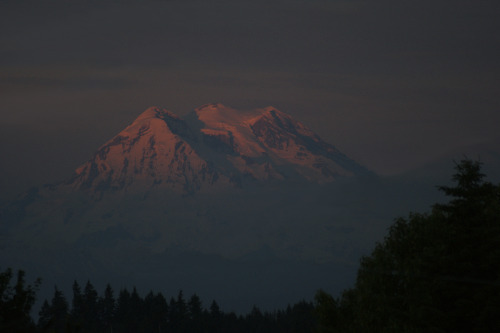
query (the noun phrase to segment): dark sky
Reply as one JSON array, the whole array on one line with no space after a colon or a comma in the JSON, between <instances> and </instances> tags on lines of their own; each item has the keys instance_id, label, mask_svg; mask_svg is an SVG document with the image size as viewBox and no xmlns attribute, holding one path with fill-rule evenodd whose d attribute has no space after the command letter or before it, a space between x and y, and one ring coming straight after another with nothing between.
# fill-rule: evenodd
<instances>
[{"instance_id":1,"label":"dark sky","mask_svg":"<svg viewBox=\"0 0 500 333\"><path fill-rule=\"evenodd\" d=\"M442 156L481 146L500 153L500 60L500 0L362 1L311 0L297 1L192 1L188 0L110 1L43 1L1 0L0 5L0 155L2 160L0 171L1 198L35 184L65 179L102 144L117 133L149 106L157 105L182 115L203 104L217 102L244 109L271 105L294 116L349 156L378 173L385 175L397 174L416 168Z\"/></svg>"}]
</instances>

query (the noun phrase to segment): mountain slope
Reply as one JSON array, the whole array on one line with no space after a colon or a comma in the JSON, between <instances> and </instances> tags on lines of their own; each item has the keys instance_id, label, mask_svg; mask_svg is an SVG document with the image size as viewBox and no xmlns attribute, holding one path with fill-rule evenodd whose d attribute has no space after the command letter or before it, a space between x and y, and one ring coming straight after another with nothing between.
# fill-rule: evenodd
<instances>
[{"instance_id":1,"label":"mountain slope","mask_svg":"<svg viewBox=\"0 0 500 333\"><path fill-rule=\"evenodd\" d=\"M202 181L213 182L217 177L217 173L209 168L207 162L200 158L185 138L190 136L189 129L184 121L174 114L156 107L152 107L143 112L134 122L100 148L90 160L76 170L74 177L70 182L71 186L76 189L92 189L96 191L127 189L131 186L142 186L146 188L162 184L177 190L191 191L199 187Z\"/></svg>"},{"instance_id":2,"label":"mountain slope","mask_svg":"<svg viewBox=\"0 0 500 333\"><path fill-rule=\"evenodd\" d=\"M324 141L309 129L286 114L271 107L243 112L235 110L220 104L210 104L198 108L184 119L166 110L155 107L148 108L129 126L101 147L89 161L77 169L69 184L75 189L102 192L107 190L120 191L139 187L146 190L153 187L168 188L177 192L192 193L215 183L240 186L243 180L299 179L321 183L334 181L340 178L359 175L368 172Z\"/></svg>"}]
</instances>

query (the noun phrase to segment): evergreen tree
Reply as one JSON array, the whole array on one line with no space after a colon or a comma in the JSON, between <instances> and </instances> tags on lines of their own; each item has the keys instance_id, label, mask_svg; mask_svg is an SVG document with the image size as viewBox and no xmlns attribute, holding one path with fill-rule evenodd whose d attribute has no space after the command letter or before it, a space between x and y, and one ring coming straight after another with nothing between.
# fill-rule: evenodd
<instances>
[{"instance_id":1,"label":"evergreen tree","mask_svg":"<svg viewBox=\"0 0 500 333\"><path fill-rule=\"evenodd\" d=\"M13 277L12 269L8 268L4 272L0 272L0 332L31 332L35 326L30 314L31 309L35 301L35 296L41 282L38 278L33 285L26 285L25 278L25 272L20 269L17 273L17 278L15 284L11 286L11 280Z\"/></svg>"},{"instance_id":2,"label":"evergreen tree","mask_svg":"<svg viewBox=\"0 0 500 333\"><path fill-rule=\"evenodd\" d=\"M190 299L188 303L189 318L192 320L197 320L201 317L202 313L202 304L200 298L195 294L193 294Z\"/></svg>"},{"instance_id":3,"label":"evergreen tree","mask_svg":"<svg viewBox=\"0 0 500 333\"><path fill-rule=\"evenodd\" d=\"M87 280L82 297L83 305L82 317L83 317L84 326L88 330L96 330L98 326L99 322L98 307L98 294L91 282Z\"/></svg>"},{"instance_id":4,"label":"evergreen tree","mask_svg":"<svg viewBox=\"0 0 500 333\"><path fill-rule=\"evenodd\" d=\"M251 312L246 316L246 320L248 323L248 328L249 326L251 332L263 332L264 330L265 325L264 321L264 317L262 313L258 307L254 305L252 308Z\"/></svg>"},{"instance_id":5,"label":"evergreen tree","mask_svg":"<svg viewBox=\"0 0 500 333\"><path fill-rule=\"evenodd\" d=\"M52 310L50 305L48 301L46 300L45 299L39 312L38 326L38 330L42 332L45 332L51 329L53 326Z\"/></svg>"},{"instance_id":6,"label":"evergreen tree","mask_svg":"<svg viewBox=\"0 0 500 333\"><path fill-rule=\"evenodd\" d=\"M167 302L162 293L154 294L151 290L144 299L144 303L143 307L145 316L144 318L145 322L144 329L149 332L165 332L167 328L168 307Z\"/></svg>"},{"instance_id":7,"label":"evergreen tree","mask_svg":"<svg viewBox=\"0 0 500 333\"><path fill-rule=\"evenodd\" d=\"M116 309L115 316L114 320L117 332L129 332L128 327L129 322L132 314L130 303L130 292L125 288L120 291L118 299L116 303Z\"/></svg>"},{"instance_id":8,"label":"evergreen tree","mask_svg":"<svg viewBox=\"0 0 500 333\"><path fill-rule=\"evenodd\" d=\"M70 313L72 320L72 322L78 330L80 328L83 326L84 321L83 314L84 316L85 307L82 292L81 294L81 289L76 279L73 283L72 288L73 294L71 311Z\"/></svg>"},{"instance_id":9,"label":"evergreen tree","mask_svg":"<svg viewBox=\"0 0 500 333\"><path fill-rule=\"evenodd\" d=\"M448 204L435 205L430 214L410 214L408 219L400 218L392 225L384 242L377 244L371 256L362 258L355 288L344 293L340 302L339 317L343 322L341 326L344 331L401 332L491 332L500 330L500 246L500 185L496 186L483 180L484 176L480 171L480 163L466 160L456 166L457 173L453 177L456 186L438 188L452 198Z\"/></svg>"},{"instance_id":10,"label":"evergreen tree","mask_svg":"<svg viewBox=\"0 0 500 333\"><path fill-rule=\"evenodd\" d=\"M222 313L218 304L215 300L213 300L210 307L210 316L215 319L219 319L222 315Z\"/></svg>"},{"instance_id":11,"label":"evergreen tree","mask_svg":"<svg viewBox=\"0 0 500 333\"><path fill-rule=\"evenodd\" d=\"M56 286L55 288L54 294L50 304L45 300L39 313L38 329L42 332L49 332L60 333L67 332L70 324L69 315L69 307L65 297L63 293Z\"/></svg>"},{"instance_id":12,"label":"evergreen tree","mask_svg":"<svg viewBox=\"0 0 500 333\"><path fill-rule=\"evenodd\" d=\"M190 323L189 328L189 332L203 332L203 322L202 313L203 315L202 304L200 298L195 294L193 294L190 299L188 303L188 316Z\"/></svg>"},{"instance_id":13,"label":"evergreen tree","mask_svg":"<svg viewBox=\"0 0 500 333\"><path fill-rule=\"evenodd\" d=\"M183 291L181 290L180 290L177 297L176 304L179 317L183 319L186 318L187 318L187 307L186 302L183 295Z\"/></svg>"},{"instance_id":14,"label":"evergreen tree","mask_svg":"<svg viewBox=\"0 0 500 333\"><path fill-rule=\"evenodd\" d=\"M311 303L305 301L301 301L292 307L292 316L291 314L292 322L292 329L287 332L292 332L303 333L312 332L314 328L317 325L314 316L314 305Z\"/></svg>"},{"instance_id":15,"label":"evergreen tree","mask_svg":"<svg viewBox=\"0 0 500 333\"><path fill-rule=\"evenodd\" d=\"M315 296L315 312L317 317L320 324L318 328L318 333L331 333L337 331L339 325L338 310L337 302L333 297L322 290L319 290Z\"/></svg>"},{"instance_id":16,"label":"evergreen tree","mask_svg":"<svg viewBox=\"0 0 500 333\"><path fill-rule=\"evenodd\" d=\"M104 296L99 298L99 321L104 329L109 332L112 331L112 326L113 320L115 313L115 302L113 290L108 283L104 292Z\"/></svg>"},{"instance_id":17,"label":"evergreen tree","mask_svg":"<svg viewBox=\"0 0 500 333\"><path fill-rule=\"evenodd\" d=\"M209 332L218 332L217 328L221 326L223 318L223 314L218 304L215 300L213 300L210 306L209 316L208 323Z\"/></svg>"},{"instance_id":18,"label":"evergreen tree","mask_svg":"<svg viewBox=\"0 0 500 333\"><path fill-rule=\"evenodd\" d=\"M139 295L137 291L136 287L133 287L132 293L130 294L129 311L129 331L135 332L139 332L140 328L143 324L143 315L144 317L143 308L143 300Z\"/></svg>"},{"instance_id":19,"label":"evergreen tree","mask_svg":"<svg viewBox=\"0 0 500 333\"><path fill-rule=\"evenodd\" d=\"M178 294L176 299L171 298L170 302L169 311L169 325L171 329L176 332L185 332L187 328L186 329L188 317L187 306L181 289Z\"/></svg>"}]
</instances>

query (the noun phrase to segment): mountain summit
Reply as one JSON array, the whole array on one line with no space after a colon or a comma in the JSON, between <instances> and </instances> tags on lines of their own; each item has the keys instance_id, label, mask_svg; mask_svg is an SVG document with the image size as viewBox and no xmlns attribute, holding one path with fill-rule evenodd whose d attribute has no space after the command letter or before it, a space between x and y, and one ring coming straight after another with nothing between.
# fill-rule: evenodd
<instances>
[{"instance_id":1,"label":"mountain summit","mask_svg":"<svg viewBox=\"0 0 500 333\"><path fill-rule=\"evenodd\" d=\"M355 176L367 172L364 168L348 158L301 123L287 114L272 107L247 111L239 111L220 104L208 104L198 108L183 118L169 111L155 107L148 108L130 125L98 149L91 159L78 168L69 183L75 189L97 192L108 190L129 190L136 188L166 187L175 191L192 193L213 186L240 186L246 181L251 181L299 179L320 183L331 182L343 177Z\"/></svg>"}]
</instances>

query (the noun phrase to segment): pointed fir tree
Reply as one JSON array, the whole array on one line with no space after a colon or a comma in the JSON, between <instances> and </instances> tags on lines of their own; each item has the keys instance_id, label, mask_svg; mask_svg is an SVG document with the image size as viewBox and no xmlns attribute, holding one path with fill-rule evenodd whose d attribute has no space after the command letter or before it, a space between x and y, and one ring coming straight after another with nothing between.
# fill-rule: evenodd
<instances>
[{"instance_id":1,"label":"pointed fir tree","mask_svg":"<svg viewBox=\"0 0 500 333\"><path fill-rule=\"evenodd\" d=\"M188 310L188 314L189 324L188 331L194 333L198 332L202 332L203 328L203 319L202 315L203 315L202 303L198 295L193 294L189 300L187 306Z\"/></svg>"},{"instance_id":2,"label":"pointed fir tree","mask_svg":"<svg viewBox=\"0 0 500 333\"><path fill-rule=\"evenodd\" d=\"M91 282L87 280L82 297L83 303L83 311L82 311L84 326L89 330L96 330L98 326L99 321L98 308L98 294Z\"/></svg>"},{"instance_id":3,"label":"pointed fir tree","mask_svg":"<svg viewBox=\"0 0 500 333\"><path fill-rule=\"evenodd\" d=\"M113 326L113 320L115 315L115 311L116 307L113 290L109 283L107 285L104 292L104 296L99 298L99 321L105 330L109 332L114 330L112 328Z\"/></svg>"},{"instance_id":4,"label":"pointed fir tree","mask_svg":"<svg viewBox=\"0 0 500 333\"><path fill-rule=\"evenodd\" d=\"M37 325L38 331L43 332L47 332L52 329L53 325L52 310L50 305L48 301L45 299L39 312L38 324Z\"/></svg>"},{"instance_id":5,"label":"pointed fir tree","mask_svg":"<svg viewBox=\"0 0 500 333\"><path fill-rule=\"evenodd\" d=\"M41 279L37 279L33 285L26 284L25 279L25 272L19 269L17 273L17 278L13 286L11 280L13 277L12 269L8 268L4 272L0 272L0 332L30 332L36 327L30 315L30 312L35 302L36 293L41 283Z\"/></svg>"},{"instance_id":6,"label":"pointed fir tree","mask_svg":"<svg viewBox=\"0 0 500 333\"><path fill-rule=\"evenodd\" d=\"M45 300L39 313L38 328L39 332L63 333L67 331L70 324L69 307L66 299L63 293L55 286L54 294L50 303L50 304Z\"/></svg>"},{"instance_id":7,"label":"pointed fir tree","mask_svg":"<svg viewBox=\"0 0 500 333\"><path fill-rule=\"evenodd\" d=\"M116 302L115 318L114 320L117 332L128 332L128 326L130 322L132 315L130 297L131 299L130 292L125 288L120 291L118 298Z\"/></svg>"},{"instance_id":8,"label":"pointed fir tree","mask_svg":"<svg viewBox=\"0 0 500 333\"><path fill-rule=\"evenodd\" d=\"M430 214L410 214L408 218L397 218L383 242L377 245L370 256L362 258L354 288L345 292L340 300L339 315L341 319L339 330L347 332L372 331L381 332L491 332L500 330L500 235L500 186L484 181L480 162L465 160L456 165L456 174L452 177L455 185L439 187L451 198L448 204L435 204Z\"/></svg>"},{"instance_id":9,"label":"pointed fir tree","mask_svg":"<svg viewBox=\"0 0 500 333\"><path fill-rule=\"evenodd\" d=\"M74 280L72 287L73 296L72 301L72 305L70 313L73 323L77 328L82 327L84 320L83 316L84 312L84 304L83 297L80 286L76 280Z\"/></svg>"}]
</instances>

